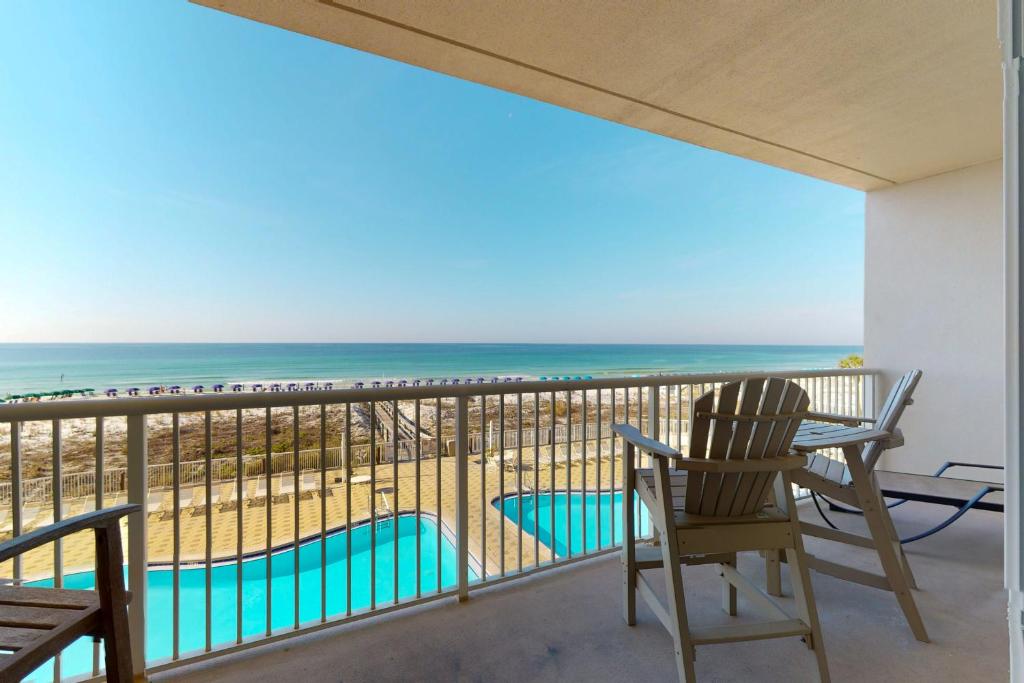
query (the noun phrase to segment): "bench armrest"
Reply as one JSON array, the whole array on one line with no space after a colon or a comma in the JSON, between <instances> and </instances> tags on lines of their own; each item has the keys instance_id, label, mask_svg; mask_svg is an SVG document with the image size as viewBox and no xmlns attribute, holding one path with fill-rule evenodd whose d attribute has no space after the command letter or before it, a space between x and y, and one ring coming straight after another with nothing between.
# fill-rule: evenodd
<instances>
[{"instance_id":1,"label":"bench armrest","mask_svg":"<svg viewBox=\"0 0 1024 683\"><path fill-rule=\"evenodd\" d=\"M141 505L120 505L79 515L35 530L0 544L0 563L38 547L83 530L117 526L121 517L142 510Z\"/></svg>"},{"instance_id":2,"label":"bench armrest","mask_svg":"<svg viewBox=\"0 0 1024 683\"><path fill-rule=\"evenodd\" d=\"M861 424L872 424L877 421L873 418L840 415L827 413L808 412L806 419L810 421L840 424L855 427Z\"/></svg>"}]
</instances>

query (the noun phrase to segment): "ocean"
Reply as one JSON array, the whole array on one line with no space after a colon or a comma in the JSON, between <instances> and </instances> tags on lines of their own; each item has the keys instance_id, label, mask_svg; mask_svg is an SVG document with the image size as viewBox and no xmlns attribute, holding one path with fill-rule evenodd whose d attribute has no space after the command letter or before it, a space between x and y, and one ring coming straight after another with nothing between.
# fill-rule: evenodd
<instances>
[{"instance_id":1,"label":"ocean","mask_svg":"<svg viewBox=\"0 0 1024 683\"><path fill-rule=\"evenodd\" d=\"M428 378L482 376L615 376L675 372L820 369L836 367L840 359L852 353L863 353L860 346L668 345L577 344L389 344L0 344L0 395L87 388L96 390L178 384L185 385L275 380L368 380L390 378Z\"/></svg>"}]
</instances>

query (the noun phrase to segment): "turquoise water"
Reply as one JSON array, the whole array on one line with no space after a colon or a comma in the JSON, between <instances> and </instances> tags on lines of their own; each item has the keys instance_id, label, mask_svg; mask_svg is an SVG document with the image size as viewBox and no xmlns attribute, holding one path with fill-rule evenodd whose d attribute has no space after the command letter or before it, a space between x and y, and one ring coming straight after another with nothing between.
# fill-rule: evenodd
<instances>
[{"instance_id":1,"label":"turquoise water","mask_svg":"<svg viewBox=\"0 0 1024 683\"><path fill-rule=\"evenodd\" d=\"M426 594L438 591L437 556L441 557L440 588L455 586L457 564L454 546L443 534L439 548L435 520L421 517L418 532L415 515L399 516L399 558L398 599L416 596L416 536L421 540L421 590ZM148 573L147 620L147 659L152 660L171 656L173 631L172 570L153 567ZM205 567L180 570L180 652L205 648ZM212 571L212 632L214 645L236 641L236 563L215 566ZM266 559L262 556L242 561L243 636L250 636L266 633ZM316 620L321 617L321 547L319 539L299 547L299 615L301 623ZM294 625L294 550L286 550L272 556L271 600L273 629ZM346 612L346 531L340 531L327 538L327 616ZM370 608L370 525L352 528L352 611ZM394 537L390 521L377 522L375 587L378 607L394 601ZM92 672L92 640L82 639L65 650L62 659L62 676ZM93 572L66 575L64 583L66 588L91 589L95 585ZM36 671L31 680L52 681L52 669L48 665ZM470 580L476 580L479 575L470 568ZM31 585L53 585L50 580Z\"/></svg>"},{"instance_id":2,"label":"turquoise water","mask_svg":"<svg viewBox=\"0 0 1024 683\"><path fill-rule=\"evenodd\" d=\"M573 555L596 550L601 547L622 543L622 492L583 492L538 493L536 507L532 495L522 497L523 528L532 533L535 518L538 526L538 539L549 548L553 545L557 556L567 557L570 537ZM635 517L635 530L638 535L646 535L650 518L647 509L636 499L634 503ZM519 502L517 496L506 497L503 505L495 500L492 504L514 522L519 519ZM571 508L571 534L567 528L567 517ZM554 534L551 527L551 512L554 504ZM600 530L598 526L598 506L601 507ZM586 520L586 539L583 533L584 516ZM615 522L612 526L613 513Z\"/></svg>"},{"instance_id":3,"label":"turquoise water","mask_svg":"<svg viewBox=\"0 0 1024 683\"><path fill-rule=\"evenodd\" d=\"M262 380L325 380L426 377L591 375L599 376L677 372L806 369L835 368L840 359L852 353L862 353L861 346L788 346L589 344L0 344L0 395L90 387L96 390L178 384L184 386Z\"/></svg>"}]
</instances>

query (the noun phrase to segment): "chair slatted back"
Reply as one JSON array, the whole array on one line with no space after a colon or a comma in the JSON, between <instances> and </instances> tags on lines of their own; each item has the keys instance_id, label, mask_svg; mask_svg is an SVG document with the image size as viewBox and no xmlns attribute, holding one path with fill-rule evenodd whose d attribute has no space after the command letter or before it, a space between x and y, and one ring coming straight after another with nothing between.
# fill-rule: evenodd
<instances>
[{"instance_id":1,"label":"chair slatted back","mask_svg":"<svg viewBox=\"0 0 1024 683\"><path fill-rule=\"evenodd\" d=\"M893 386L876 418L875 428L891 433L896 429L905 409L912 401L912 395L923 374L921 370L915 369L904 374ZM886 448L885 442L871 442L864 448L863 459L868 472L872 471Z\"/></svg>"},{"instance_id":2,"label":"chair slatted back","mask_svg":"<svg viewBox=\"0 0 1024 683\"><path fill-rule=\"evenodd\" d=\"M693 402L690 424L689 457L715 459L768 459L789 454L792 441L801 422L808 410L810 402L806 392L794 382L778 378L750 378L740 381L724 384L717 393L712 389ZM686 513L708 516L730 517L755 513L763 507L776 472L706 473L692 471L688 473L685 508Z\"/></svg>"}]
</instances>

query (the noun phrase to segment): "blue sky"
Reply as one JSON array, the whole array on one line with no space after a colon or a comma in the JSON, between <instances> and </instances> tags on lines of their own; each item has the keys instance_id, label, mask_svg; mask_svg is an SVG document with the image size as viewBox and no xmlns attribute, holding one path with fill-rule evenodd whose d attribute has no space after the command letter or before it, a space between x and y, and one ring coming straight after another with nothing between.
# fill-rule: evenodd
<instances>
[{"instance_id":1,"label":"blue sky","mask_svg":"<svg viewBox=\"0 0 1024 683\"><path fill-rule=\"evenodd\" d=\"M861 193L174 0L155 2L19 2L5 4L0 35L0 243L4 244L1 341L446 341L750 343L861 343L863 312L863 197Z\"/></svg>"}]
</instances>

